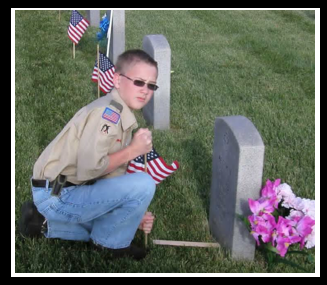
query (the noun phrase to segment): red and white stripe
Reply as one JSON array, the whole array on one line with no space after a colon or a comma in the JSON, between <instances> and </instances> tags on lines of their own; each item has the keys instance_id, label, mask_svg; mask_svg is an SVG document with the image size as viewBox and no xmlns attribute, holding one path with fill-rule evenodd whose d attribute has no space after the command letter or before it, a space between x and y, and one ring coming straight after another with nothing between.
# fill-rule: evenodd
<instances>
[{"instance_id":1,"label":"red and white stripe","mask_svg":"<svg viewBox=\"0 0 327 285\"><path fill-rule=\"evenodd\" d=\"M85 32L89 25L89 23L86 19L82 19L76 26L76 27L70 23L68 30L68 35L71 40L76 44L78 44L79 41Z\"/></svg>"},{"instance_id":2,"label":"red and white stripe","mask_svg":"<svg viewBox=\"0 0 327 285\"><path fill-rule=\"evenodd\" d=\"M105 73L100 69L99 73L100 81L100 88L103 92L108 93L114 86L113 79L115 71L115 69L114 67L105 72ZM98 68L96 67L95 66L92 75L92 81L97 82L98 80Z\"/></svg>"},{"instance_id":3,"label":"red and white stripe","mask_svg":"<svg viewBox=\"0 0 327 285\"><path fill-rule=\"evenodd\" d=\"M167 165L165 161L160 157L159 158L152 160L147 163L147 168L148 174L150 174L155 181L156 184L158 184L176 171L179 167L179 165L177 161L173 161L172 165ZM133 160L129 165L126 173L144 172L145 170L145 165L141 163L137 163Z\"/></svg>"}]
</instances>

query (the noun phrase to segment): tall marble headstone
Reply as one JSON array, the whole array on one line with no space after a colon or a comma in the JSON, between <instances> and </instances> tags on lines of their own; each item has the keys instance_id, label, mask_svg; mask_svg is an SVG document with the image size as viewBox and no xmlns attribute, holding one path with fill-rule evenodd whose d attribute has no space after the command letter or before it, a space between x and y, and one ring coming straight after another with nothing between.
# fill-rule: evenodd
<instances>
[{"instance_id":1,"label":"tall marble headstone","mask_svg":"<svg viewBox=\"0 0 327 285\"><path fill-rule=\"evenodd\" d=\"M125 51L125 10L107 10L106 13L108 21L110 22L111 16L110 18L112 12L112 24L110 42L109 53L109 57L112 62L116 64L118 56ZM100 20L100 10L87 10L87 18L91 26L98 27L102 18Z\"/></svg>"},{"instance_id":2,"label":"tall marble headstone","mask_svg":"<svg viewBox=\"0 0 327 285\"><path fill-rule=\"evenodd\" d=\"M146 52L156 60L158 64L158 75L157 84L159 87L155 93L151 100L143 109L143 114L146 121L150 124L154 126L154 129L158 129L165 130L170 128L170 87L171 65L171 51L170 46L167 40L163 35L159 34L160 35L148 35L143 38L143 50Z\"/></svg>"},{"instance_id":3,"label":"tall marble headstone","mask_svg":"<svg viewBox=\"0 0 327 285\"><path fill-rule=\"evenodd\" d=\"M250 120L242 116L232 116L228 117L218 117L215 122L212 177L209 223L211 232L221 246L230 250L232 258L241 259L253 260L255 252L255 240L249 233L244 224L237 216L237 213L246 217L251 214L248 204L248 198L256 199L259 197L262 181L264 158L264 145L261 137L258 131Z\"/></svg>"},{"instance_id":4,"label":"tall marble headstone","mask_svg":"<svg viewBox=\"0 0 327 285\"><path fill-rule=\"evenodd\" d=\"M112 21L112 27L109 52L109 57L111 61L115 64L116 64L118 56L124 52L125 50L125 10L108 10L107 13L107 18L110 19L110 13L113 12Z\"/></svg>"},{"instance_id":5,"label":"tall marble headstone","mask_svg":"<svg viewBox=\"0 0 327 285\"><path fill-rule=\"evenodd\" d=\"M90 26L97 27L99 26L100 20L100 10L87 10L86 13L86 17L89 22L90 22Z\"/></svg>"}]
</instances>

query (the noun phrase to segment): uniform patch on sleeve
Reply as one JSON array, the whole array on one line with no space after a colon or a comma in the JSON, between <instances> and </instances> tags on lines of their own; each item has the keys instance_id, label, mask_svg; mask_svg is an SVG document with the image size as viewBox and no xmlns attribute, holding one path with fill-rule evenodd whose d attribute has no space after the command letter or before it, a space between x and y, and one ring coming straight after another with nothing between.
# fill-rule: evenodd
<instances>
[{"instance_id":1,"label":"uniform patch on sleeve","mask_svg":"<svg viewBox=\"0 0 327 285\"><path fill-rule=\"evenodd\" d=\"M104 112L102 116L102 118L111 122L115 124L119 124L118 123L120 119L120 115L118 113L107 107Z\"/></svg>"},{"instance_id":2,"label":"uniform patch on sleeve","mask_svg":"<svg viewBox=\"0 0 327 285\"><path fill-rule=\"evenodd\" d=\"M105 135L109 135L109 132L110 126L106 124L103 124L101 128L101 133Z\"/></svg>"}]
</instances>

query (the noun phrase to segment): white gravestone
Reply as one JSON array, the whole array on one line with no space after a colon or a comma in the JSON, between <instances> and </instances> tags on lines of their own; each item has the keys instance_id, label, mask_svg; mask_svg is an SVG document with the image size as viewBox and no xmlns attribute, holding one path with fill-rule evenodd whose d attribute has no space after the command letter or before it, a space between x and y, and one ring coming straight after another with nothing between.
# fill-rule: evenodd
<instances>
[{"instance_id":1,"label":"white gravestone","mask_svg":"<svg viewBox=\"0 0 327 285\"><path fill-rule=\"evenodd\" d=\"M233 116L229 117L220 117L216 118L215 127L215 134L213 156L212 181L211 189L209 222L211 232L221 246L229 250L233 259L242 259L253 260L255 252L255 241L246 228L244 224L237 216L237 213L246 217L251 214L248 204L248 198L257 199L259 196L262 184L262 180L264 161L264 152L265 148L261 136L251 121L245 117L241 116Z\"/></svg>"},{"instance_id":2,"label":"white gravestone","mask_svg":"<svg viewBox=\"0 0 327 285\"><path fill-rule=\"evenodd\" d=\"M109 57L112 62L116 64L118 56L125 51L125 10L107 10L106 12L108 21L110 22L110 15L112 11L113 11L112 26L109 51ZM100 20L100 10L87 10L87 18L91 26L98 27L102 18Z\"/></svg>"},{"instance_id":3,"label":"white gravestone","mask_svg":"<svg viewBox=\"0 0 327 285\"><path fill-rule=\"evenodd\" d=\"M143 114L145 119L149 124L153 125L155 129L165 130L170 128L170 87L171 65L171 50L168 42L166 38L162 35L148 35L143 38L143 50L149 54L158 64L158 74L157 85L160 87L154 93L154 95L150 102L143 109Z\"/></svg>"},{"instance_id":4,"label":"white gravestone","mask_svg":"<svg viewBox=\"0 0 327 285\"><path fill-rule=\"evenodd\" d=\"M125 10L114 10L113 13L111 37L110 41L109 56L110 60L115 64L116 64L118 56L124 52L125 50ZM109 21L110 19L110 14L113 10L108 10L107 13L107 17Z\"/></svg>"},{"instance_id":5,"label":"white gravestone","mask_svg":"<svg viewBox=\"0 0 327 285\"><path fill-rule=\"evenodd\" d=\"M99 26L100 20L100 10L87 10L86 13L86 17L89 22L90 22L90 26L97 27Z\"/></svg>"}]
</instances>

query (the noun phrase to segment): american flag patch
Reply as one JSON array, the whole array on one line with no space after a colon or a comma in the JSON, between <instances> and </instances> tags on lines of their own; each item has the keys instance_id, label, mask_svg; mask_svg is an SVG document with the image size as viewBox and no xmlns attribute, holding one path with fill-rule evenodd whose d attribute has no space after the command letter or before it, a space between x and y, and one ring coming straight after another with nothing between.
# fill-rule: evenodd
<instances>
[{"instance_id":1,"label":"american flag patch","mask_svg":"<svg viewBox=\"0 0 327 285\"><path fill-rule=\"evenodd\" d=\"M117 124L118 123L120 119L120 115L118 113L107 107L104 112L102 116L102 118L103 118L115 124Z\"/></svg>"}]
</instances>

